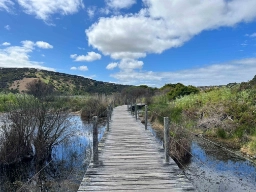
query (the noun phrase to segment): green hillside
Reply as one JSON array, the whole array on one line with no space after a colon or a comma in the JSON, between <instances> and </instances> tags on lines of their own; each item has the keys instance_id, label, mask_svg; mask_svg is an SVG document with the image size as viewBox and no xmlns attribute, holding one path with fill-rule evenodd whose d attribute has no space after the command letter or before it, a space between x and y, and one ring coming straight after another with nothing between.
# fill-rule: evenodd
<instances>
[{"instance_id":1,"label":"green hillside","mask_svg":"<svg viewBox=\"0 0 256 192\"><path fill-rule=\"evenodd\" d=\"M121 92L125 88L130 86L111 83L102 82L79 76L62 73L50 71L36 69L28 68L0 68L0 91L11 92L22 92L26 90L26 84L30 82L36 78L40 79L45 83L53 85L55 90L56 91L62 94L69 94L76 95L88 93L104 93L108 94L116 92Z\"/></svg>"}]
</instances>

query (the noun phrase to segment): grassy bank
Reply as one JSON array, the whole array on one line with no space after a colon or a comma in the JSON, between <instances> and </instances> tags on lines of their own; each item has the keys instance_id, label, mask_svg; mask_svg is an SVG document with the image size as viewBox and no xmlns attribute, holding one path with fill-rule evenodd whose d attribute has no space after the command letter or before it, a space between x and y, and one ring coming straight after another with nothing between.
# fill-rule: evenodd
<instances>
[{"instance_id":1,"label":"grassy bank","mask_svg":"<svg viewBox=\"0 0 256 192\"><path fill-rule=\"evenodd\" d=\"M194 94L186 95L182 97L178 97L174 100L170 101L167 95L154 96L154 103L150 105L150 110L151 110L157 113L152 118L153 121L157 121L163 124L163 116L169 117L173 125L177 124L189 131L197 134L201 134L206 137L207 137L216 142L219 142L228 147L241 150L241 152L254 156L256 155L256 92L254 87L244 88L241 84L231 88L230 87L226 87L211 89Z\"/></svg>"}]
</instances>

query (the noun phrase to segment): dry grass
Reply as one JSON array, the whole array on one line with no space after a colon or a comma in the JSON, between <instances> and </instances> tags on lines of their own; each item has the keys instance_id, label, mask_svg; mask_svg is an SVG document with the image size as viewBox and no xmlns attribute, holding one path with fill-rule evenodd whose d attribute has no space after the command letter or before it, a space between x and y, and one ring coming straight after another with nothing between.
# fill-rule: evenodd
<instances>
[{"instance_id":1,"label":"dry grass","mask_svg":"<svg viewBox=\"0 0 256 192\"><path fill-rule=\"evenodd\" d=\"M26 91L27 89L26 87L27 83L30 83L35 80L39 78L23 78L22 80L18 80L14 81L10 87L8 88L11 89L17 89L20 91L18 92Z\"/></svg>"}]
</instances>

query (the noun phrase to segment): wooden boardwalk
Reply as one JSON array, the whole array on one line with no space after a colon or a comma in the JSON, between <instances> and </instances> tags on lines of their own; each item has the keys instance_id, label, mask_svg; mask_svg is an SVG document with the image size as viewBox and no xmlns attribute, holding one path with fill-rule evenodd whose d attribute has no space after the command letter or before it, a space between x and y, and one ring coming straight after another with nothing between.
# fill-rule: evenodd
<instances>
[{"instance_id":1,"label":"wooden boardwalk","mask_svg":"<svg viewBox=\"0 0 256 192\"><path fill-rule=\"evenodd\" d=\"M163 150L150 131L146 130L143 125L128 113L126 106L121 106L114 109L110 131L106 135L105 141L100 144L101 146L99 157L99 165L90 164L78 190L79 192L86 191L144 191L148 192L153 191L196 191L192 185L186 178L172 159L167 166L164 162L164 155Z\"/></svg>"}]
</instances>

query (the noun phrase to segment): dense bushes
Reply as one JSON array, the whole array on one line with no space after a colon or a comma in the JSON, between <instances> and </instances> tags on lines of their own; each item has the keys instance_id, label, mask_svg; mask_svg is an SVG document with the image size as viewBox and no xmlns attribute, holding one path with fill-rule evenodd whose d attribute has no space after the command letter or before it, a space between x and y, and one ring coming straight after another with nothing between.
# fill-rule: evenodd
<instances>
[{"instance_id":1,"label":"dense bushes","mask_svg":"<svg viewBox=\"0 0 256 192\"><path fill-rule=\"evenodd\" d=\"M10 93L6 94L4 93L0 93L0 112L4 112L5 110L5 108L6 104L15 102L16 100L16 94Z\"/></svg>"},{"instance_id":2,"label":"dense bushes","mask_svg":"<svg viewBox=\"0 0 256 192\"><path fill-rule=\"evenodd\" d=\"M173 100L179 97L181 97L187 95L199 93L199 89L195 87L190 85L188 86L186 86L180 83L176 83L178 84L167 84L161 88L162 91L167 92L167 95L169 100Z\"/></svg>"},{"instance_id":3,"label":"dense bushes","mask_svg":"<svg viewBox=\"0 0 256 192\"><path fill-rule=\"evenodd\" d=\"M23 95L16 96L16 101L12 103L7 103L6 108L8 109L3 118L3 124L0 128L2 134L1 137L2 143L0 147L0 164L11 164L19 162L28 157L35 157L37 164L38 165L42 164L51 157L51 151L54 146L55 145L63 141L70 134L67 130L69 123L69 114L68 110L57 105L58 102L48 102L39 100L31 96Z\"/></svg>"},{"instance_id":4,"label":"dense bushes","mask_svg":"<svg viewBox=\"0 0 256 192\"><path fill-rule=\"evenodd\" d=\"M93 116L104 117L108 116L107 115L107 103L105 103L95 98L90 98L84 103L84 107L82 109L81 114L81 118L85 120L91 120Z\"/></svg>"},{"instance_id":5,"label":"dense bushes","mask_svg":"<svg viewBox=\"0 0 256 192\"><path fill-rule=\"evenodd\" d=\"M179 123L184 127L196 129L193 131L199 131L206 136L216 137L223 141L223 140L232 142L236 141L236 144L241 146L247 146L252 150L256 151L253 147L255 142L256 130L256 92L255 85L250 81L249 83L245 83L231 87L214 88L200 92L196 94L185 95L182 97L176 97L176 99L168 103L169 98L173 99L175 94L182 89L174 89L177 87L172 85L170 90L166 91L168 87L167 85L162 91L163 95L155 97L153 103L150 107L160 115L169 117L172 122ZM163 122L160 117L159 122Z\"/></svg>"}]
</instances>

